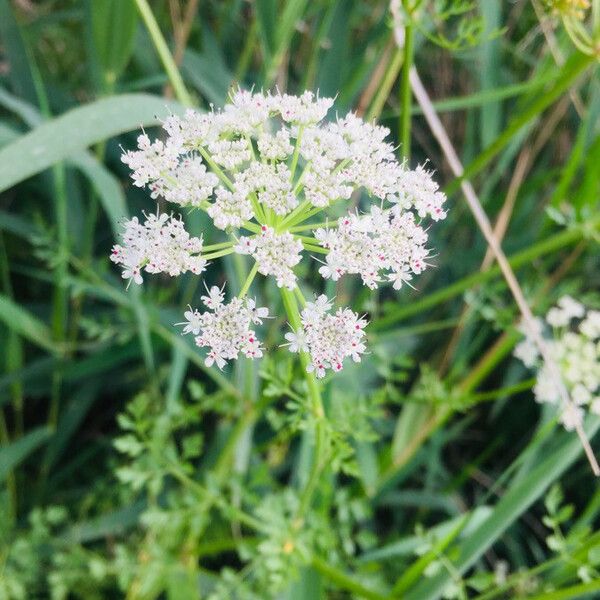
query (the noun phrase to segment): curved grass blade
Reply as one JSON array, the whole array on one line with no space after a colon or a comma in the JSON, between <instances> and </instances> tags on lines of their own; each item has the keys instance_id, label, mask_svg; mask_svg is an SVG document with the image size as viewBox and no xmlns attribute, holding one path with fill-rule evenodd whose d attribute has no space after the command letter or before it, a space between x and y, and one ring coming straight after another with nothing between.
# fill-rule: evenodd
<instances>
[{"instance_id":1,"label":"curved grass blade","mask_svg":"<svg viewBox=\"0 0 600 600\"><path fill-rule=\"evenodd\" d=\"M124 132L135 130L142 126L156 125L161 121L157 115L164 115L169 112L182 113L181 104L146 94L127 94L99 100L71 110L56 118L41 125L0 150L0 191L3 191L62 160L70 158L92 145Z\"/></svg>"}]
</instances>

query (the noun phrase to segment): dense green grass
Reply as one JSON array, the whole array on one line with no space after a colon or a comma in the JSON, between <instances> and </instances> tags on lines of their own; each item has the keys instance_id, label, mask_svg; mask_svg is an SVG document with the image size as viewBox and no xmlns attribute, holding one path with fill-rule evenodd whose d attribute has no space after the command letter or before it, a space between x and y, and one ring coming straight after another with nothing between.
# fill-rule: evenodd
<instances>
[{"instance_id":1,"label":"dense green grass","mask_svg":"<svg viewBox=\"0 0 600 600\"><path fill-rule=\"evenodd\" d=\"M593 598L600 594L600 534L597 529L600 493L577 436L557 426L554 412L533 402L531 373L512 357L520 315L497 266L483 261L488 248L410 91L405 61L414 62L486 211L497 229L532 310L541 315L566 292L600 309L598 244L600 227L600 90L597 67L571 17L564 23L536 2L481 0L462 15L442 17L440 6L457 8L465 2L425 2L407 29L405 50L396 48L388 5L379 1L321 0L210 1L44 0L37 3L0 1L0 598L279 598L289 600L335 598ZM354 110L389 127L400 152L414 166L428 160L449 196L449 217L432 230L436 266L416 280L418 290L379 290L375 297L350 278L323 290L370 316L370 355L325 382L325 463L314 477L313 430L301 369L276 342L281 320L271 325L269 358L220 370L206 368L198 350L172 326L189 302L198 304L199 277L157 278L127 289L107 257L125 216L155 207L145 191L132 187L120 150L133 147L140 125L152 130L168 113L223 104L234 85L336 96L337 112ZM210 267L206 280L241 287L248 264L228 258ZM283 310L277 287L261 278L254 290L264 305ZM205 231L206 217L197 212L185 216L189 231ZM323 282L304 266L298 270L320 292ZM592 443L600 422L590 416L585 428Z\"/></svg>"}]
</instances>

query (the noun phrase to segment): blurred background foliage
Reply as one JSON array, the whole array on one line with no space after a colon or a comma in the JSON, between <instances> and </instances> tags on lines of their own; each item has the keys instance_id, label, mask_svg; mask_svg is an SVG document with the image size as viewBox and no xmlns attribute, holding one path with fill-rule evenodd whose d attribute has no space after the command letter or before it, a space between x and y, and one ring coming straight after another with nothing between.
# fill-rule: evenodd
<instances>
[{"instance_id":1,"label":"blurred background foliage","mask_svg":"<svg viewBox=\"0 0 600 600\"><path fill-rule=\"evenodd\" d=\"M600 592L600 492L575 436L558 429L553 411L533 403L531 376L510 354L519 337L517 310L418 107L403 94L402 73L407 54L395 46L388 4L377 0L230 0L133 2L129 0L0 0L0 599L51 598L277 598L293 600L328 598L595 598ZM420 277L415 291L364 293L354 280L326 286L325 292L369 314L371 355L326 382L329 468L319 482L314 506L298 520L300 498L310 467L311 439L301 374L286 352L274 348L257 366L244 363L224 372L205 368L201 355L172 327L187 304L199 300L198 277L156 278L128 291L107 257L123 216L154 208L146 193L132 186L119 154L133 145L140 125L152 130L169 111L180 112L186 102L202 109L223 104L232 85L336 95L337 112L352 111L386 125L413 166L427 160L449 195L449 218L432 232L436 267ZM582 1L425 0L402 3L415 45L411 55L535 311L541 314L565 292L599 308L600 88L597 73L599 3ZM169 77L138 7L150 8L179 68ZM246 265L232 260L207 274L210 283L239 282ZM256 290L265 306L277 307L278 291L263 281ZM192 233L204 231L202 214L185 215ZM598 421L586 423L592 442Z\"/></svg>"}]
</instances>

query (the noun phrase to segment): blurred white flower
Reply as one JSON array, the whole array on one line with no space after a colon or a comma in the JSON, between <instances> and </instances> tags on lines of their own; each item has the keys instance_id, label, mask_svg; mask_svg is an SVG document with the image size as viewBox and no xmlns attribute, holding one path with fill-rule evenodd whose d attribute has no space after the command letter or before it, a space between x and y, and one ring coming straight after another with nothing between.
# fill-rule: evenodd
<instances>
[{"instance_id":1,"label":"blurred white flower","mask_svg":"<svg viewBox=\"0 0 600 600\"><path fill-rule=\"evenodd\" d=\"M557 305L549 310L545 320L553 333L552 338L545 339L549 352L559 368L563 380L572 402L566 404L562 402L552 373L540 356L529 332L523 331L527 337L515 349L514 354L528 367L537 369L536 382L533 390L536 401L542 403L559 404L559 418L567 430L573 429L582 421L586 408L596 414L600 414L600 401L598 396L600 392L600 312L586 309L584 305L568 296L564 296L558 301ZM543 323L538 320L539 333L543 333Z\"/></svg>"}]
</instances>

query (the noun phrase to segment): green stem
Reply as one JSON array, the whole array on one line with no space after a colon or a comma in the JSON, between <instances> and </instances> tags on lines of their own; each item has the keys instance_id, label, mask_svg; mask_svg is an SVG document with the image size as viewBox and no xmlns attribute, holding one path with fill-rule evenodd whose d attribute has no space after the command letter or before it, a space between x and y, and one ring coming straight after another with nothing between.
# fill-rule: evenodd
<instances>
[{"instance_id":1,"label":"green stem","mask_svg":"<svg viewBox=\"0 0 600 600\"><path fill-rule=\"evenodd\" d=\"M235 243L232 241L228 241L226 242L216 243L214 244L203 246L202 250L205 251L214 251L232 247Z\"/></svg>"},{"instance_id":2,"label":"green stem","mask_svg":"<svg viewBox=\"0 0 600 600\"><path fill-rule=\"evenodd\" d=\"M258 262L255 262L242 287L239 294L240 299L244 298L248 291L250 286L256 275L258 271Z\"/></svg>"},{"instance_id":3,"label":"green stem","mask_svg":"<svg viewBox=\"0 0 600 600\"><path fill-rule=\"evenodd\" d=\"M444 190L447 196L457 191L463 180L470 180L483 169L510 141L526 124L540 114L568 89L575 81L593 62L594 58L585 54L577 53L564 65L561 76L557 79L552 88L544 92L540 91L535 100L520 115L513 119L498 137L478 155L470 164L466 166L463 175L454 179Z\"/></svg>"},{"instance_id":4,"label":"green stem","mask_svg":"<svg viewBox=\"0 0 600 600\"><path fill-rule=\"evenodd\" d=\"M461 294L468 289L483 282L494 278L501 274L500 269L496 265L485 271L472 274L440 290L434 292L422 298L417 302L408 304L392 311L371 325L371 329L375 331L389 330L390 325L447 301ZM509 263L514 270L530 263L537 258L551 253L576 242L597 231L600 227L600 218L596 217L588 222L559 233L531 246L509 258Z\"/></svg>"},{"instance_id":5,"label":"green stem","mask_svg":"<svg viewBox=\"0 0 600 600\"><path fill-rule=\"evenodd\" d=\"M297 234L293 234L295 238L313 245L319 245L319 243L313 236L309 236Z\"/></svg>"},{"instance_id":6,"label":"green stem","mask_svg":"<svg viewBox=\"0 0 600 600\"><path fill-rule=\"evenodd\" d=\"M226 248L226 249L219 251L218 251L204 255L201 257L207 260L222 257L233 253L234 252L233 248Z\"/></svg>"},{"instance_id":7,"label":"green stem","mask_svg":"<svg viewBox=\"0 0 600 600\"><path fill-rule=\"evenodd\" d=\"M307 208L311 206L311 202L309 200L305 200L297 206L293 211L286 216L280 224L281 227L284 227L288 225L293 225L292 221L297 217L305 212Z\"/></svg>"},{"instance_id":8,"label":"green stem","mask_svg":"<svg viewBox=\"0 0 600 600\"><path fill-rule=\"evenodd\" d=\"M254 14L254 17L243 48L238 61L235 71L235 81L239 82L243 82L251 62L254 49L258 36L258 20Z\"/></svg>"},{"instance_id":9,"label":"green stem","mask_svg":"<svg viewBox=\"0 0 600 600\"><path fill-rule=\"evenodd\" d=\"M242 228L246 229L255 233L261 233L262 230L260 225L253 223L250 221L246 221L246 222L242 224Z\"/></svg>"},{"instance_id":10,"label":"green stem","mask_svg":"<svg viewBox=\"0 0 600 600\"><path fill-rule=\"evenodd\" d=\"M299 127L298 134L296 140L295 148L290 169L291 174L290 179L293 183L293 180L297 165L299 157L301 140L304 127Z\"/></svg>"},{"instance_id":11,"label":"green stem","mask_svg":"<svg viewBox=\"0 0 600 600\"><path fill-rule=\"evenodd\" d=\"M411 89L409 77L410 71L412 67L414 51L414 27L411 20L411 16L408 14L405 27L404 54L402 69L400 93L401 110L400 121L400 132L401 150L406 160L410 160L411 112Z\"/></svg>"},{"instance_id":12,"label":"green stem","mask_svg":"<svg viewBox=\"0 0 600 600\"><path fill-rule=\"evenodd\" d=\"M184 105L189 106L193 105L192 99L186 88L178 68L173 58L152 11L147 0L135 0L139 12L145 24L161 61L178 100Z\"/></svg>"},{"instance_id":13,"label":"green stem","mask_svg":"<svg viewBox=\"0 0 600 600\"><path fill-rule=\"evenodd\" d=\"M309 353L299 352L300 359L308 389L311 406L310 407L315 423L314 433L315 445L311 471L300 500L300 505L297 517L298 522L302 521L303 516L309 508L325 463L325 436L324 421L325 417L319 385L313 373L307 371L310 361ZM294 331L300 331L302 327L301 318L294 292L282 287L281 293L285 309L291 326ZM301 298L300 289L296 288L297 292Z\"/></svg>"},{"instance_id":14,"label":"green stem","mask_svg":"<svg viewBox=\"0 0 600 600\"><path fill-rule=\"evenodd\" d=\"M383 80L379 88L375 97L372 102L364 120L369 122L380 117L386 102L390 95L390 93L395 82L403 62L403 54L400 49L396 49L393 57L388 66Z\"/></svg>"},{"instance_id":15,"label":"green stem","mask_svg":"<svg viewBox=\"0 0 600 600\"><path fill-rule=\"evenodd\" d=\"M325 210L328 206L324 207L314 207L306 212L302 214L297 216L290 224L290 225L294 226L299 224L309 219L313 216ZM329 207L330 205L334 203L330 203Z\"/></svg>"},{"instance_id":16,"label":"green stem","mask_svg":"<svg viewBox=\"0 0 600 600\"><path fill-rule=\"evenodd\" d=\"M498 389L477 393L470 396L467 402L468 405L474 405L485 401L494 400L498 398L511 396L520 392L530 390L535 384L537 380L536 378L532 378L510 386L506 386Z\"/></svg>"},{"instance_id":17,"label":"green stem","mask_svg":"<svg viewBox=\"0 0 600 600\"><path fill-rule=\"evenodd\" d=\"M314 252L322 254L328 254L329 250L320 246L319 246L305 242L303 242L303 248L311 252Z\"/></svg>"},{"instance_id":18,"label":"green stem","mask_svg":"<svg viewBox=\"0 0 600 600\"><path fill-rule=\"evenodd\" d=\"M304 231L312 230L320 228L334 228L338 226L338 222L335 219L330 222L329 221L314 223L307 224L293 227L288 230L292 233L296 233Z\"/></svg>"},{"instance_id":19,"label":"green stem","mask_svg":"<svg viewBox=\"0 0 600 600\"><path fill-rule=\"evenodd\" d=\"M388 596L369 589L365 587L359 582L315 555L312 559L312 565L315 569L340 588L347 590L360 597L372 600L388 600Z\"/></svg>"},{"instance_id":20,"label":"green stem","mask_svg":"<svg viewBox=\"0 0 600 600\"><path fill-rule=\"evenodd\" d=\"M210 168L214 173L224 184L230 191L235 191L235 188L232 182L218 164L213 160L211 156L203 147L199 146L198 151L201 155Z\"/></svg>"}]
</instances>

